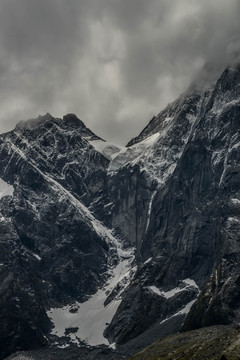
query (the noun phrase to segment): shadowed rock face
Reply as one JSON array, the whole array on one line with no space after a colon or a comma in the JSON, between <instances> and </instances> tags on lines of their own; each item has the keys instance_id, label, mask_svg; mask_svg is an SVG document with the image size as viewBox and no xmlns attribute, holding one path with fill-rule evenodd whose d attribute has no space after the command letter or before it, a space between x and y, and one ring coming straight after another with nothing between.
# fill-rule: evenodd
<instances>
[{"instance_id":1,"label":"shadowed rock face","mask_svg":"<svg viewBox=\"0 0 240 360\"><path fill-rule=\"evenodd\" d=\"M189 329L209 325L230 323L239 317L238 293L239 289L237 281L239 274L239 205L239 183L240 136L239 132L240 106L240 87L239 83L240 68L226 69L212 91L203 94L197 105L198 109L187 140L172 172L166 181L157 186L152 199L150 220L146 232L138 242L139 263L146 261L146 265L139 265L135 278L107 331L107 335L120 343L138 335L142 330L173 315L170 309L172 305L176 315L179 303L181 308L197 296L188 289L188 295L179 300L179 293L167 300L168 307L162 307L166 300L162 298L159 304L151 305L151 312L144 304L148 296L147 288L152 285L168 290L176 288L183 279L190 278L195 280L202 292L187 318L184 328ZM160 126L156 117L135 141L140 140ZM182 118L187 117L187 112L176 114L175 121L181 130ZM222 269L218 285L214 285L215 273L216 269ZM141 307L135 302L142 292ZM151 314L154 310L156 318L151 321ZM170 144L168 158L172 150ZM209 280L211 285L204 286ZM186 111L191 112L191 107ZM160 141L157 146L161 147ZM176 103L172 106L176 108Z\"/></svg>"},{"instance_id":2,"label":"shadowed rock face","mask_svg":"<svg viewBox=\"0 0 240 360\"><path fill-rule=\"evenodd\" d=\"M0 290L1 320L0 341L1 357L15 350L33 348L47 343L44 335L50 330L51 324L46 314L46 308L66 304L74 300L82 301L90 294L94 293L104 280L108 262L109 244L98 235L91 224L87 211L83 204L88 203L94 192L95 173L99 174L97 181L105 182L107 160L90 146L85 138L97 138L74 116L67 116L62 120L47 116L18 125L14 131L1 136L0 155L1 177L6 181L14 185L14 195L1 198L0 209L1 214L0 231L0 275L1 283ZM81 204L78 199L83 199Z\"/></svg>"},{"instance_id":3,"label":"shadowed rock face","mask_svg":"<svg viewBox=\"0 0 240 360\"><path fill-rule=\"evenodd\" d=\"M0 198L0 304L2 310L0 316L0 359L18 349L23 350L44 345L52 326L46 312L51 307L58 307L79 301L84 301L102 287L109 275L109 265L117 264L117 250L112 245L107 231L98 229L100 219L103 229L112 228L122 241L135 247L137 268L136 273L130 284L120 296L121 303L111 323L104 333L110 341L123 344L157 325L159 337L163 335L161 324L175 323L173 332L178 331L193 302L197 299L186 319L184 330L209 325L230 323L239 320L239 297L240 163L240 104L240 67L227 68L213 87L199 91L191 89L151 120L148 126L110 161L91 145L92 140L102 140L94 134L73 114L66 115L63 119L54 118L48 114L37 119L19 123L13 131L0 136L0 178L14 187L14 194ZM109 294L108 303L118 297L123 284L117 284L113 292Z\"/></svg>"}]
</instances>

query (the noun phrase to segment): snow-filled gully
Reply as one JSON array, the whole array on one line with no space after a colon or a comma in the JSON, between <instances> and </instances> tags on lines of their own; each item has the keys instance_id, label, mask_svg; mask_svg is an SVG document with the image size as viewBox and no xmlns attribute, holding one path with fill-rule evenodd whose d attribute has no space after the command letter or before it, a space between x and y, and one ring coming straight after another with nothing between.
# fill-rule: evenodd
<instances>
[{"instance_id":1,"label":"snow-filled gully","mask_svg":"<svg viewBox=\"0 0 240 360\"><path fill-rule=\"evenodd\" d=\"M134 248L123 249L120 241L113 235L111 230L107 228L98 220L97 220L85 206L57 182L51 178L48 178L54 190L62 192L67 196L73 205L77 207L82 214L91 225L99 236L105 239L109 243L111 247L116 249L119 261L116 266L109 267L109 277L105 285L94 294L90 299L83 303L78 302L61 308L53 308L48 311L48 315L51 319L54 325L52 332L56 336L60 337L64 336L66 329L75 328L76 332L68 332L72 342L78 343L80 339L88 344L94 346L102 344L110 345L108 341L104 336L104 331L116 312L118 307L121 302L121 294L128 285L135 272L136 268L132 266L134 258ZM105 301L114 288L121 283L121 292L108 305L104 306Z\"/></svg>"},{"instance_id":2,"label":"snow-filled gully","mask_svg":"<svg viewBox=\"0 0 240 360\"><path fill-rule=\"evenodd\" d=\"M121 302L121 294L128 285L135 272L136 268L132 266L134 258L134 249L123 249L120 241L113 235L111 230L105 227L101 222L96 219L86 207L51 177L50 181L54 189L65 193L73 205L77 207L84 217L87 219L98 235L108 241L111 247L116 249L119 261L116 266L109 267L109 277L105 285L94 294L90 299L83 303L78 302L61 308L53 308L48 311L48 315L51 319L54 325L52 334L61 337L65 335L66 329L74 328L74 332L69 332L69 336L72 342L79 343L79 340L84 341L88 344L94 346L102 344L110 345L108 341L104 336L104 331L116 312L118 307ZM105 301L116 285L121 283L121 291L111 302L104 306Z\"/></svg>"},{"instance_id":3,"label":"snow-filled gully","mask_svg":"<svg viewBox=\"0 0 240 360\"><path fill-rule=\"evenodd\" d=\"M119 247L119 261L118 265L110 269L111 274L106 284L93 295L90 299L83 303L77 302L74 304L60 308L53 308L48 311L48 315L51 319L54 325L52 332L52 334L61 337L65 335L65 329L75 328L75 332L70 332L69 335L72 342L78 343L79 339L86 342L88 344L94 346L102 344L110 345L108 341L104 336L104 331L116 312L118 307L121 302L121 294L129 283L134 273L135 269L131 267L133 261L134 255L132 250L124 250ZM118 283L122 283L122 290L110 303L104 306L104 302Z\"/></svg>"}]
</instances>

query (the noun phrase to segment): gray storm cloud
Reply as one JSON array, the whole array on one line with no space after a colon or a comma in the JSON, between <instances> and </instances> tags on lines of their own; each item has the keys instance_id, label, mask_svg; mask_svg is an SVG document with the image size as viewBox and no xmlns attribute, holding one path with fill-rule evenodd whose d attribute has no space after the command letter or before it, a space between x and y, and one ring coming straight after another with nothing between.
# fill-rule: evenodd
<instances>
[{"instance_id":1,"label":"gray storm cloud","mask_svg":"<svg viewBox=\"0 0 240 360\"><path fill-rule=\"evenodd\" d=\"M1 0L0 6L0 132L11 130L19 120L30 118L49 112L56 116L62 116L69 112L74 112L95 132L108 140L119 143L125 143L142 129L150 118L186 89L195 75L205 62L209 61L226 64L232 61L239 61L240 47L240 0L170 0L67 0Z\"/></svg>"}]
</instances>

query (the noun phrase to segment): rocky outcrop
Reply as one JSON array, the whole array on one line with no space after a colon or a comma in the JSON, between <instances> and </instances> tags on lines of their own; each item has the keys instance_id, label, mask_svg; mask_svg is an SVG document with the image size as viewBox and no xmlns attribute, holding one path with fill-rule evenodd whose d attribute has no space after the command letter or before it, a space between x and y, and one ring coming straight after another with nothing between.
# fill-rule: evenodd
<instances>
[{"instance_id":1,"label":"rocky outcrop","mask_svg":"<svg viewBox=\"0 0 240 360\"><path fill-rule=\"evenodd\" d=\"M45 311L54 306L61 306L77 300L82 301L95 292L106 279L109 262L108 255L111 246L111 257L116 256L116 250L109 244L109 239L96 230L97 223L94 217L85 206L83 202L88 203L95 192L96 181L105 181L107 160L88 143L87 139L96 137L74 116L68 116L63 119L55 119L48 115L37 120L19 124L14 131L1 136L0 145L1 178L14 186L13 196L7 196L0 199L0 252L1 256L0 277L1 331L0 336L2 357L13 351L40 346L47 342L45 337L52 325ZM95 177L96 171L100 177Z\"/></svg>"}]
</instances>

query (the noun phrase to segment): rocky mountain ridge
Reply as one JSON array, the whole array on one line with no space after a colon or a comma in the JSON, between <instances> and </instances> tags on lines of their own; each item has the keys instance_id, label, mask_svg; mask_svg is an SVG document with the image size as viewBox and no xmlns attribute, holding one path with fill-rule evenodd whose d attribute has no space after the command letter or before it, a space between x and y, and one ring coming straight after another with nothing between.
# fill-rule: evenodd
<instances>
[{"instance_id":1,"label":"rocky mountain ridge","mask_svg":"<svg viewBox=\"0 0 240 360\"><path fill-rule=\"evenodd\" d=\"M13 131L0 136L0 185L4 196L0 200L0 302L1 306L0 359L17 350L27 350L49 343L59 347L67 347L72 342L81 347L84 342L91 345L104 344L121 347L130 340L135 341L154 329L158 337L180 330L183 323L186 330L209 325L235 323L239 322L239 231L240 217L239 169L240 67L236 65L225 69L215 84L212 80L207 88L192 87L150 121L143 131L125 147L120 148L105 142L93 133L72 113L59 120L48 114L37 119L19 123ZM92 325L101 322L97 331L88 332Z\"/></svg>"}]
</instances>

